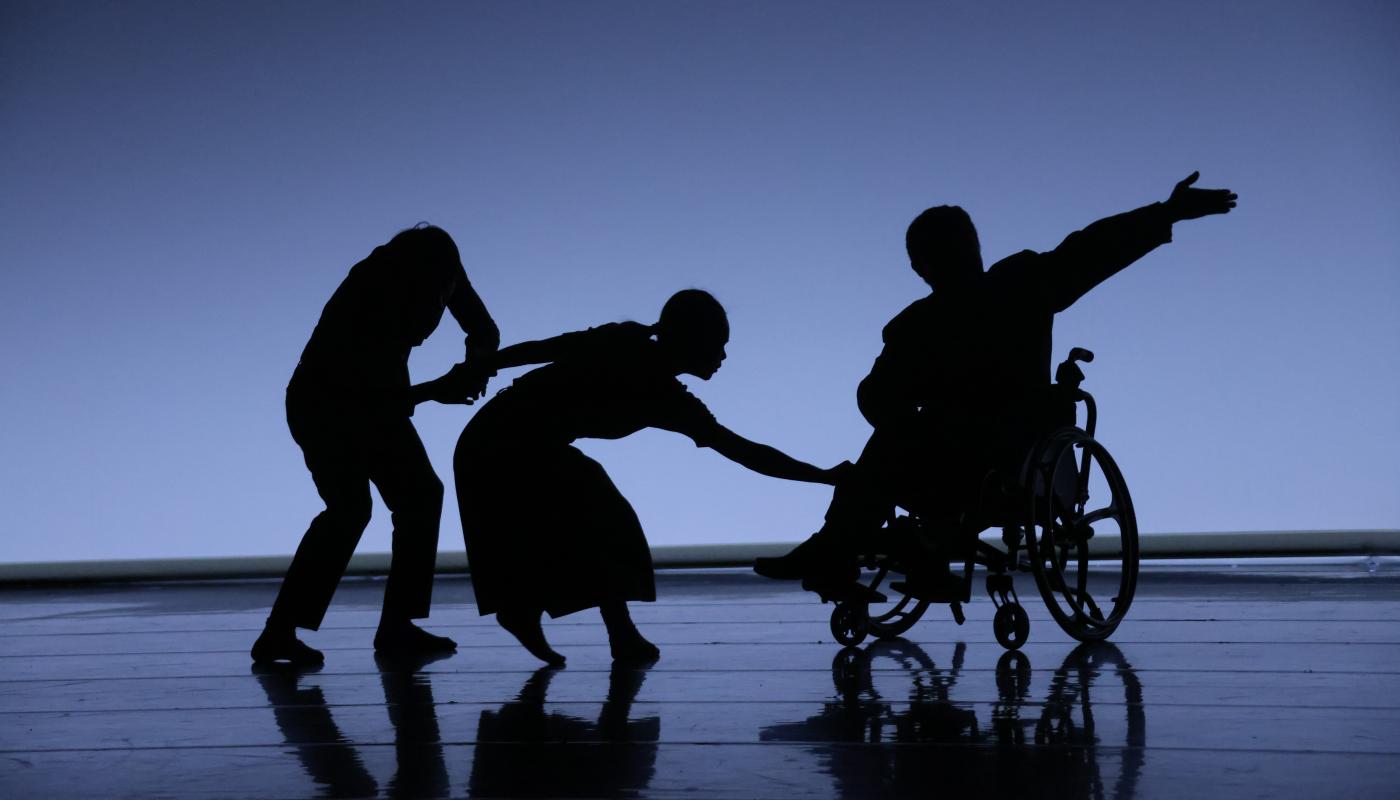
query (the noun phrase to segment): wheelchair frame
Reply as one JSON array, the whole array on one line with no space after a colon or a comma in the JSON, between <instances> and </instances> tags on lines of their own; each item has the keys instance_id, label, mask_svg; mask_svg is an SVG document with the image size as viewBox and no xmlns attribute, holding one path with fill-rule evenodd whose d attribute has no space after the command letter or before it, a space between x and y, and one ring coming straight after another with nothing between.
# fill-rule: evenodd
<instances>
[{"instance_id":1,"label":"wheelchair frame","mask_svg":"<svg viewBox=\"0 0 1400 800\"><path fill-rule=\"evenodd\" d=\"M997 525L965 513L955 535L962 551L962 584L960 597L922 598L912 593L912 584L893 582L888 586L901 595L893 607L872 616L869 602L889 574L917 571L920 566L886 553L868 553L862 560L863 566L876 572L865 596L838 601L829 624L838 643L855 646L872 633L884 640L898 637L917 623L932 602L947 602L957 625L966 622L962 604L970 601L974 567L980 565L987 569L986 590L996 608L992 626L998 642L1011 651L1020 647L1029 637L1030 620L1015 591L1012 572L1032 572L1040 594L1054 620L1068 635L1083 642L1106 640L1126 616L1136 588L1139 560L1137 524L1132 502L1120 470L1105 448L1094 439L1098 411L1093 396L1079 388L1085 377L1077 362L1092 362L1093 353L1077 346L1056 370L1056 385L1071 400L1086 406L1085 427L1063 426L1043 437L1028 457L1020 485L1020 507L1029 513L1001 524L1003 550L980 538L981 532ZM1118 533L1119 582L1105 612L1089 588L1090 543L1095 537L1094 525L1111 522ZM883 532L885 542L913 544L929 526L916 513L892 518ZM1111 498L1108 503L1092 511L1087 509L1095 464ZM1100 537L1099 556L1106 550Z\"/></svg>"}]
</instances>

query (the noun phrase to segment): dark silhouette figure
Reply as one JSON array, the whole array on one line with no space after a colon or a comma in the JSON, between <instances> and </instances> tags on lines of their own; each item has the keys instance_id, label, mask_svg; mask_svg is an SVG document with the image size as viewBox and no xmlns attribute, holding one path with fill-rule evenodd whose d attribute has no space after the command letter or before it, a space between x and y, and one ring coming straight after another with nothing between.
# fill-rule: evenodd
<instances>
[{"instance_id":1,"label":"dark silhouette figure","mask_svg":"<svg viewBox=\"0 0 1400 800\"><path fill-rule=\"evenodd\" d=\"M596 722L545 710L548 688L558 669L543 666L529 677L516 699L497 710L482 710L467 793L474 797L632 797L645 792L654 774L660 728L659 717L631 718L631 708L646 677L645 670L614 664L609 676L609 690Z\"/></svg>"},{"instance_id":2,"label":"dark silhouette figure","mask_svg":"<svg viewBox=\"0 0 1400 800\"><path fill-rule=\"evenodd\" d=\"M1050 368L1053 318L1090 290L1170 239L1174 222L1228 212L1237 202L1233 192L1192 188L1197 172L1177 184L1168 200L1094 222L1045 254L1027 250L1005 258L984 271L978 235L968 214L958 206L938 206L922 212L908 228L906 243L912 268L934 291L899 313L883 330L884 348L856 393L860 410L874 430L849 477L836 488L822 529L784 557L759 559L754 570L768 578L803 579L805 588L836 598L861 593L854 556L898 505L932 519L954 519L990 471L1012 480L1039 436L1066 421L1064 405L1053 402ZM909 577L924 581L917 595L930 600L952 599L961 593L961 582L944 567Z\"/></svg>"},{"instance_id":3,"label":"dark silhouette figure","mask_svg":"<svg viewBox=\"0 0 1400 800\"><path fill-rule=\"evenodd\" d=\"M310 524L285 578L264 629L251 650L255 662L321 663L323 655L296 639L295 628L317 629L371 515L371 481L393 514L392 561L380 624L374 640L376 651L419 652L451 651L452 640L428 634L410 622L429 613L443 491L410 418L418 401L465 402L483 393L488 375L481 367L500 342L498 330L467 278L455 243L442 228L422 226L402 231L354 266L326 305L289 383L286 402L288 423L326 508ZM468 334L467 359L427 389L411 389L407 361L410 352L436 328L446 308Z\"/></svg>"},{"instance_id":4,"label":"dark silhouette figure","mask_svg":"<svg viewBox=\"0 0 1400 800\"><path fill-rule=\"evenodd\" d=\"M756 472L792 480L833 484L839 469L823 470L746 439L723 427L676 377L685 373L709 380L723 361L730 330L724 309L710 294L688 289L668 299L656 324L616 323L504 348L491 361L496 368L551 362L521 377L486 404L470 421L457 444L454 466L466 548L480 613L491 614L533 654L552 665L565 662L545 641L540 622L544 611L555 617L598 606L607 627L614 659L628 661L654 660L660 652L635 629L625 603L656 599L649 550L636 514L600 465L570 445L577 438L617 439L648 427L675 431Z\"/></svg>"},{"instance_id":5,"label":"dark silhouette figure","mask_svg":"<svg viewBox=\"0 0 1400 800\"><path fill-rule=\"evenodd\" d=\"M272 708L278 729L288 744L294 748L297 756L308 775L322 790L323 796L354 798L378 796L378 784L366 768L355 747L347 742L336 723L319 686L301 686L303 677L316 671L318 667L303 669L289 668L285 665L255 665L252 669Z\"/></svg>"},{"instance_id":6,"label":"dark silhouette figure","mask_svg":"<svg viewBox=\"0 0 1400 800\"><path fill-rule=\"evenodd\" d=\"M376 656L389 719L394 729L395 771L385 789L385 796L392 800L450 796L450 784L429 673L421 671L428 664L449 654L439 653L420 657Z\"/></svg>"},{"instance_id":7,"label":"dark silhouette figure","mask_svg":"<svg viewBox=\"0 0 1400 800\"><path fill-rule=\"evenodd\" d=\"M319 666L304 668L284 664L254 665L252 669L266 695L280 732L297 755L308 775L328 797L378 797L380 786L366 768L354 743L349 743L336 723L320 686L302 686L303 678L320 670ZM416 798L449 796L450 786L429 675L421 670L428 664L449 654L440 653L418 656L376 656L387 712L394 731L395 773L383 789L386 798Z\"/></svg>"}]
</instances>

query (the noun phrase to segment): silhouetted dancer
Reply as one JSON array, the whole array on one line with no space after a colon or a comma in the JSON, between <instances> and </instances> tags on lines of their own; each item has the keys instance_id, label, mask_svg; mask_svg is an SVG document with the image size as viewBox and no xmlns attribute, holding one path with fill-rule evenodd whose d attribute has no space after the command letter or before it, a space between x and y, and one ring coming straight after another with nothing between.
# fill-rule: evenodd
<instances>
[{"instance_id":1,"label":"silhouetted dancer","mask_svg":"<svg viewBox=\"0 0 1400 800\"><path fill-rule=\"evenodd\" d=\"M609 689L596 722L546 710L548 688L561 670L543 666L528 679L516 699L496 709L483 710L480 714L467 794L473 797L642 797L654 776L661 719L655 716L632 719L632 706L647 674L644 669L614 665L609 675Z\"/></svg>"},{"instance_id":2,"label":"silhouetted dancer","mask_svg":"<svg viewBox=\"0 0 1400 800\"><path fill-rule=\"evenodd\" d=\"M1021 251L998 262L984 272L978 235L967 213L958 206L938 206L922 212L908 228L906 243L912 268L934 291L899 313L883 330L884 348L856 395L861 412L875 429L848 479L836 488L822 529L784 557L757 559L754 571L771 578L802 579L805 588L836 599L860 590L855 556L898 504L934 518L956 518L961 498L976 497L981 480L993 469L1004 478L1019 475L1022 463L1039 437L1057 425L1071 423L1051 394L1050 367L1053 318L1088 291L1171 238L1173 223L1226 212L1236 204L1235 193L1192 188L1199 172L1178 183L1167 200L1101 220L1071 235L1050 252ZM961 593L961 580L947 573L947 552L933 557L930 569L909 576L911 589L926 600L951 600Z\"/></svg>"},{"instance_id":3,"label":"silhouetted dancer","mask_svg":"<svg viewBox=\"0 0 1400 800\"><path fill-rule=\"evenodd\" d=\"M442 228L422 225L401 232L354 266L324 308L287 389L287 421L326 507L311 523L298 548L266 624L250 653L256 662L320 663L323 655L295 638L295 628L317 629L371 515L370 482L374 483L393 517L392 562L374 649L405 654L450 651L456 647L452 640L427 633L410 622L429 613L443 491L410 418L417 402L467 402L483 393L488 376L485 358L499 346L499 331L465 275L456 244ZM466 360L428 388L410 389L408 354L436 328L446 308L468 335Z\"/></svg>"},{"instance_id":4,"label":"silhouetted dancer","mask_svg":"<svg viewBox=\"0 0 1400 800\"><path fill-rule=\"evenodd\" d=\"M729 330L726 312L712 296L699 290L683 290L667 300L657 324L616 323L504 348L491 361L496 368L552 362L523 376L489 401L467 424L453 459L467 553L480 614L491 614L533 654L552 665L565 660L549 647L540 625L544 611L555 617L598 606L606 624L614 660L647 662L660 654L634 627L626 602L655 600L651 555L637 516L600 465L570 445L578 438L618 439L649 426L677 432L756 472L792 480L833 484L838 469L822 470L725 429L676 377L685 373L709 380L724 359Z\"/></svg>"}]
</instances>

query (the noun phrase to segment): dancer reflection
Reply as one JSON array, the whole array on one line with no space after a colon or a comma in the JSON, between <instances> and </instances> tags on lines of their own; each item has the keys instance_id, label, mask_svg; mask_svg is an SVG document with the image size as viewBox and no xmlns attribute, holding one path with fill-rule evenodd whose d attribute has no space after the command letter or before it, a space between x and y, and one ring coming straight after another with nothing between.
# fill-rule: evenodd
<instances>
[{"instance_id":1,"label":"dancer reflection","mask_svg":"<svg viewBox=\"0 0 1400 800\"><path fill-rule=\"evenodd\" d=\"M281 666L255 665L251 669L265 693L281 735L293 749L307 774L322 790L323 796L354 798L378 796L378 784L366 768L355 747L348 743L335 722L321 688L315 685L301 686L303 677L316 671L318 667L291 669Z\"/></svg>"},{"instance_id":2,"label":"dancer reflection","mask_svg":"<svg viewBox=\"0 0 1400 800\"><path fill-rule=\"evenodd\" d=\"M631 718L631 707L646 678L646 670L614 664L609 676L608 694L596 722L545 710L548 688L560 670L550 667L540 668L527 680L516 699L497 710L482 710L469 785L470 796L513 797L608 797L633 796L646 790L654 774L660 726L659 717ZM591 743L595 746L580 747L578 743Z\"/></svg>"},{"instance_id":3,"label":"dancer reflection","mask_svg":"<svg viewBox=\"0 0 1400 800\"><path fill-rule=\"evenodd\" d=\"M421 669L433 661L448 657L448 652L417 657L376 656L385 703L394 732L394 744L396 769L385 790L385 795L391 800L449 796L450 786L430 676Z\"/></svg>"},{"instance_id":4,"label":"dancer reflection","mask_svg":"<svg viewBox=\"0 0 1400 800\"><path fill-rule=\"evenodd\" d=\"M393 517L392 559L374 650L403 654L449 652L456 646L449 638L429 634L411 622L429 613L443 491L410 418L415 404L426 400L465 402L483 392L488 374L478 366L498 346L498 330L467 278L456 246L446 231L429 225L402 231L354 266L326 305L287 387L287 421L326 508L312 520L297 550L266 623L250 654L255 662L322 663L324 655L297 639L296 628L317 630L372 512L370 486L373 482ZM447 308L468 335L468 359L426 389L411 390L407 363L410 351L434 331Z\"/></svg>"},{"instance_id":5,"label":"dancer reflection","mask_svg":"<svg viewBox=\"0 0 1400 800\"><path fill-rule=\"evenodd\" d=\"M285 665L253 665L253 672L266 695L279 729L288 745L292 745L306 772L327 797L378 797L380 786L366 768L354 743L348 741L335 721L320 686L302 686L303 678L318 671L321 667L298 668ZM418 656L376 656L389 719L394 731L395 773L384 788L384 796L392 799L448 796L450 787L431 685L423 666L450 655L442 653Z\"/></svg>"},{"instance_id":6,"label":"dancer reflection","mask_svg":"<svg viewBox=\"0 0 1400 800\"><path fill-rule=\"evenodd\" d=\"M821 469L739 436L723 426L676 377L684 373L708 380L720 367L729 337L727 314L709 293L687 289L668 299L656 324L617 323L504 348L490 362L496 368L549 362L503 389L472 418L458 441L454 464L465 542L480 614L491 614L533 654L549 664L562 665L565 658L550 647L540 626L543 612L555 617L594 607L601 609L614 660L640 662L656 659L660 651L642 636L631 620L626 602L655 600L650 552L637 516L600 465L571 445L578 438L617 439L648 427L677 432L756 472L792 480L833 484L841 468Z\"/></svg>"}]
</instances>

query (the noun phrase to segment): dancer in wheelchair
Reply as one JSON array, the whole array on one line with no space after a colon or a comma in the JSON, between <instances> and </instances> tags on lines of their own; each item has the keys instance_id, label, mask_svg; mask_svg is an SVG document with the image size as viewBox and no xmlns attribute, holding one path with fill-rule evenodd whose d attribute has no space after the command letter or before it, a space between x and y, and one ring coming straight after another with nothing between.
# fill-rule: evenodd
<instances>
[{"instance_id":1,"label":"dancer in wheelchair","mask_svg":"<svg viewBox=\"0 0 1400 800\"><path fill-rule=\"evenodd\" d=\"M464 429L455 452L454 465L465 543L480 614L491 614L533 654L549 664L562 665L565 659L548 645L541 626L542 613L555 617L594 607L601 609L615 661L653 661L660 651L642 636L631 620L626 602L656 599L649 548L636 514L600 465L571 445L578 438L618 439L649 426L677 432L758 473L792 480L833 484L843 468L820 469L727 430L676 377L684 373L708 380L723 362L730 331L725 310L709 293L688 289L668 299L656 324L616 323L504 348L492 357L495 368L548 363L524 375L484 405Z\"/></svg>"},{"instance_id":2,"label":"dancer in wheelchair","mask_svg":"<svg viewBox=\"0 0 1400 800\"><path fill-rule=\"evenodd\" d=\"M858 389L857 404L874 431L850 474L837 486L821 530L783 557L757 559L755 572L774 579L802 579L804 588L835 599L861 595L857 556L872 549L881 526L897 504L949 531L967 530L965 515L1018 478L1025 458L1040 437L1059 424L1073 424L1072 412L1054 400L1050 369L1053 318L1090 290L1170 239L1173 223L1228 212L1237 202L1231 191L1194 188L1199 172L1177 183L1167 200L1094 222L1049 252L1020 251L984 270L978 236L968 213L958 206L937 206L922 212L909 226L905 240L912 268L934 290L899 313L883 330L884 348ZM962 580L948 572L949 555L968 546L945 536L909 577L910 591L923 599L946 602L962 593Z\"/></svg>"}]
</instances>

